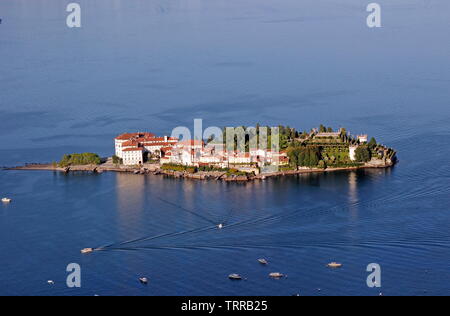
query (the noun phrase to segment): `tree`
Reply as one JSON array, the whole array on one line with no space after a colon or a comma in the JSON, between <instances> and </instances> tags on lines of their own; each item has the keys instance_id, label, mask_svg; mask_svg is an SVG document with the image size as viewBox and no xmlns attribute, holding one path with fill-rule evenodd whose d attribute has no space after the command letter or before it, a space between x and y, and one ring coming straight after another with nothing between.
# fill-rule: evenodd
<instances>
[{"instance_id":1,"label":"tree","mask_svg":"<svg viewBox=\"0 0 450 316\"><path fill-rule=\"evenodd\" d=\"M326 164L324 160L320 160L318 166L318 167L322 169L326 169Z\"/></svg>"},{"instance_id":2,"label":"tree","mask_svg":"<svg viewBox=\"0 0 450 316\"><path fill-rule=\"evenodd\" d=\"M97 154L89 153L84 153L82 154L78 154L64 155L62 159L59 163L60 167L67 167L71 165L84 165L93 164L98 165L101 163L101 159Z\"/></svg>"},{"instance_id":3,"label":"tree","mask_svg":"<svg viewBox=\"0 0 450 316\"><path fill-rule=\"evenodd\" d=\"M361 146L357 148L355 153L356 159L359 162L367 162L371 160L371 153L368 147L366 146Z\"/></svg>"},{"instance_id":4,"label":"tree","mask_svg":"<svg viewBox=\"0 0 450 316\"><path fill-rule=\"evenodd\" d=\"M114 155L113 154L112 159L113 163L115 164L119 164L119 160L120 160L118 156Z\"/></svg>"},{"instance_id":5,"label":"tree","mask_svg":"<svg viewBox=\"0 0 450 316\"><path fill-rule=\"evenodd\" d=\"M319 130L321 133L327 132L326 131L326 127L322 124L321 123Z\"/></svg>"},{"instance_id":6,"label":"tree","mask_svg":"<svg viewBox=\"0 0 450 316\"><path fill-rule=\"evenodd\" d=\"M298 167L299 165L298 158L299 152L300 150L296 148L293 148L288 151L288 156L290 160L290 164L294 167Z\"/></svg>"},{"instance_id":7,"label":"tree","mask_svg":"<svg viewBox=\"0 0 450 316\"><path fill-rule=\"evenodd\" d=\"M375 138L373 136L368 144L369 148L372 149L376 148L378 143L377 142Z\"/></svg>"},{"instance_id":8,"label":"tree","mask_svg":"<svg viewBox=\"0 0 450 316\"><path fill-rule=\"evenodd\" d=\"M305 166L306 164L306 156L305 152L306 152L304 148L302 148L299 153L298 158L298 165L301 166Z\"/></svg>"},{"instance_id":9,"label":"tree","mask_svg":"<svg viewBox=\"0 0 450 316\"><path fill-rule=\"evenodd\" d=\"M318 165L319 161L318 155L317 154L315 150L311 149L310 151L309 149L309 166L312 167L316 167Z\"/></svg>"}]
</instances>

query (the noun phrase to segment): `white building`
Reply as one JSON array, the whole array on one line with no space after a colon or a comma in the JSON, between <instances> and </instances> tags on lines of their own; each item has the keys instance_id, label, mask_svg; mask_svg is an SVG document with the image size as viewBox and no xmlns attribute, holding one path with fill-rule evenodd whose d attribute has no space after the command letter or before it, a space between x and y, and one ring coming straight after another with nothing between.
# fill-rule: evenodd
<instances>
[{"instance_id":1,"label":"white building","mask_svg":"<svg viewBox=\"0 0 450 316\"><path fill-rule=\"evenodd\" d=\"M155 138L155 135L151 133L125 133L115 138L115 155L118 157L123 159L122 153L125 148L124 149L123 144L131 141L137 141L138 139L149 138Z\"/></svg>"},{"instance_id":2,"label":"white building","mask_svg":"<svg viewBox=\"0 0 450 316\"><path fill-rule=\"evenodd\" d=\"M251 164L252 162L252 158L250 154L251 153L230 153L232 154L228 155L228 162L231 164Z\"/></svg>"},{"instance_id":3,"label":"white building","mask_svg":"<svg viewBox=\"0 0 450 316\"><path fill-rule=\"evenodd\" d=\"M358 135L358 139L361 144L369 142L368 141L368 135Z\"/></svg>"},{"instance_id":4,"label":"white building","mask_svg":"<svg viewBox=\"0 0 450 316\"><path fill-rule=\"evenodd\" d=\"M143 148L145 152L161 157L161 153L164 149L171 148L178 142L178 139L166 136L162 137L157 137L151 133L127 133L119 136L115 138L115 155L120 158L124 159L124 150L129 149Z\"/></svg>"},{"instance_id":5,"label":"white building","mask_svg":"<svg viewBox=\"0 0 450 316\"><path fill-rule=\"evenodd\" d=\"M349 147L349 151L350 155L349 153L350 159L352 161L356 161L356 150L357 150L359 146L351 146Z\"/></svg>"},{"instance_id":6,"label":"white building","mask_svg":"<svg viewBox=\"0 0 450 316\"><path fill-rule=\"evenodd\" d=\"M143 148L127 148L122 150L122 154L123 164L126 165L130 166L139 165L143 164L144 160L144 157L143 152L144 152Z\"/></svg>"}]
</instances>

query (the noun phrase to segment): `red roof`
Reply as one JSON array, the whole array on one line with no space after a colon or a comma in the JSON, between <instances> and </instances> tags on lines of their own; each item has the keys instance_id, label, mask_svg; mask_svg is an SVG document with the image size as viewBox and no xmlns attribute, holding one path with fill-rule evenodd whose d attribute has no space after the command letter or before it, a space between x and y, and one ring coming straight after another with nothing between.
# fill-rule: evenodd
<instances>
[{"instance_id":1,"label":"red roof","mask_svg":"<svg viewBox=\"0 0 450 316\"><path fill-rule=\"evenodd\" d=\"M154 137L152 138L146 139L146 141L159 142L163 142L165 141L165 137Z\"/></svg>"},{"instance_id":2,"label":"red roof","mask_svg":"<svg viewBox=\"0 0 450 316\"><path fill-rule=\"evenodd\" d=\"M141 151L142 153L143 149L141 148L127 148L122 151L124 152L130 152Z\"/></svg>"},{"instance_id":3,"label":"red roof","mask_svg":"<svg viewBox=\"0 0 450 316\"><path fill-rule=\"evenodd\" d=\"M155 146L156 147L165 147L172 148L172 144L164 142L161 142L157 143L145 143L144 146L151 147Z\"/></svg>"},{"instance_id":4,"label":"red roof","mask_svg":"<svg viewBox=\"0 0 450 316\"><path fill-rule=\"evenodd\" d=\"M146 132L144 133L127 133L120 135L114 139L119 140L129 140L137 138L146 137L150 138L155 137L155 135L151 133Z\"/></svg>"},{"instance_id":5,"label":"red roof","mask_svg":"<svg viewBox=\"0 0 450 316\"><path fill-rule=\"evenodd\" d=\"M122 144L122 147L136 147L140 144L136 141L132 140L128 141L127 141Z\"/></svg>"}]
</instances>

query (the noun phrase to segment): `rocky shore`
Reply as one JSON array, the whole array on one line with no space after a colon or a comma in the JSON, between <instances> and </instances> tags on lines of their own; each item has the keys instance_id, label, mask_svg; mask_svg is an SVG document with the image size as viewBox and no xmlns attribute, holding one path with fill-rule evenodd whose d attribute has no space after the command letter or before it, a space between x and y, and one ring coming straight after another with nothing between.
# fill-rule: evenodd
<instances>
[{"instance_id":1,"label":"rocky shore","mask_svg":"<svg viewBox=\"0 0 450 316\"><path fill-rule=\"evenodd\" d=\"M140 167L134 167L118 166L111 163L106 163L98 165L88 165L72 166L64 168L59 167L52 164L28 164L23 166L4 168L4 170L52 171L65 173L76 172L88 172L100 174L106 172L116 172L129 173L139 175L144 175L167 176L175 178L184 178L200 180L212 180L232 182L244 182L258 180L263 180L272 177L295 175L313 173L320 173L340 171L346 171L362 169L379 168L387 168L391 167L395 164L391 161L373 160L359 167L335 168L327 168L325 169L313 168L266 173L258 175L239 176L233 175L229 175L225 172L201 172L194 173L174 171L162 170L158 164L146 164Z\"/></svg>"}]
</instances>

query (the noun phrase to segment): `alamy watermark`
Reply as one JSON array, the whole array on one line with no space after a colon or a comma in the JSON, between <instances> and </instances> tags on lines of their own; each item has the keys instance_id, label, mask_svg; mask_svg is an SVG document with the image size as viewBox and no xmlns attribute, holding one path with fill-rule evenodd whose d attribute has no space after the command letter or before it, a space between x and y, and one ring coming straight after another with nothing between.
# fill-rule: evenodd
<instances>
[{"instance_id":1,"label":"alamy watermark","mask_svg":"<svg viewBox=\"0 0 450 316\"><path fill-rule=\"evenodd\" d=\"M77 3L71 3L67 5L66 11L70 13L67 17L66 21L67 27L72 28L80 28L81 26L81 6Z\"/></svg>"},{"instance_id":2,"label":"alamy watermark","mask_svg":"<svg viewBox=\"0 0 450 316\"><path fill-rule=\"evenodd\" d=\"M380 28L382 27L381 14L381 5L377 3L370 3L367 7L367 12L371 13L368 15L367 20L367 26L370 28Z\"/></svg>"},{"instance_id":3,"label":"alamy watermark","mask_svg":"<svg viewBox=\"0 0 450 316\"><path fill-rule=\"evenodd\" d=\"M380 288L382 287L381 280L381 266L376 263L372 263L367 266L366 272L370 272L366 282L368 287L371 288Z\"/></svg>"},{"instance_id":4,"label":"alamy watermark","mask_svg":"<svg viewBox=\"0 0 450 316\"><path fill-rule=\"evenodd\" d=\"M66 280L66 284L68 288L81 288L81 266L76 263L72 263L67 266L66 270L69 274Z\"/></svg>"},{"instance_id":5,"label":"alamy watermark","mask_svg":"<svg viewBox=\"0 0 450 316\"><path fill-rule=\"evenodd\" d=\"M382 28L381 13L381 4L373 2L367 5L366 11L370 13L366 20L367 26L370 28ZM67 27L72 28L81 28L81 5L75 2L68 4L66 10L70 14L67 16L66 23Z\"/></svg>"}]
</instances>

